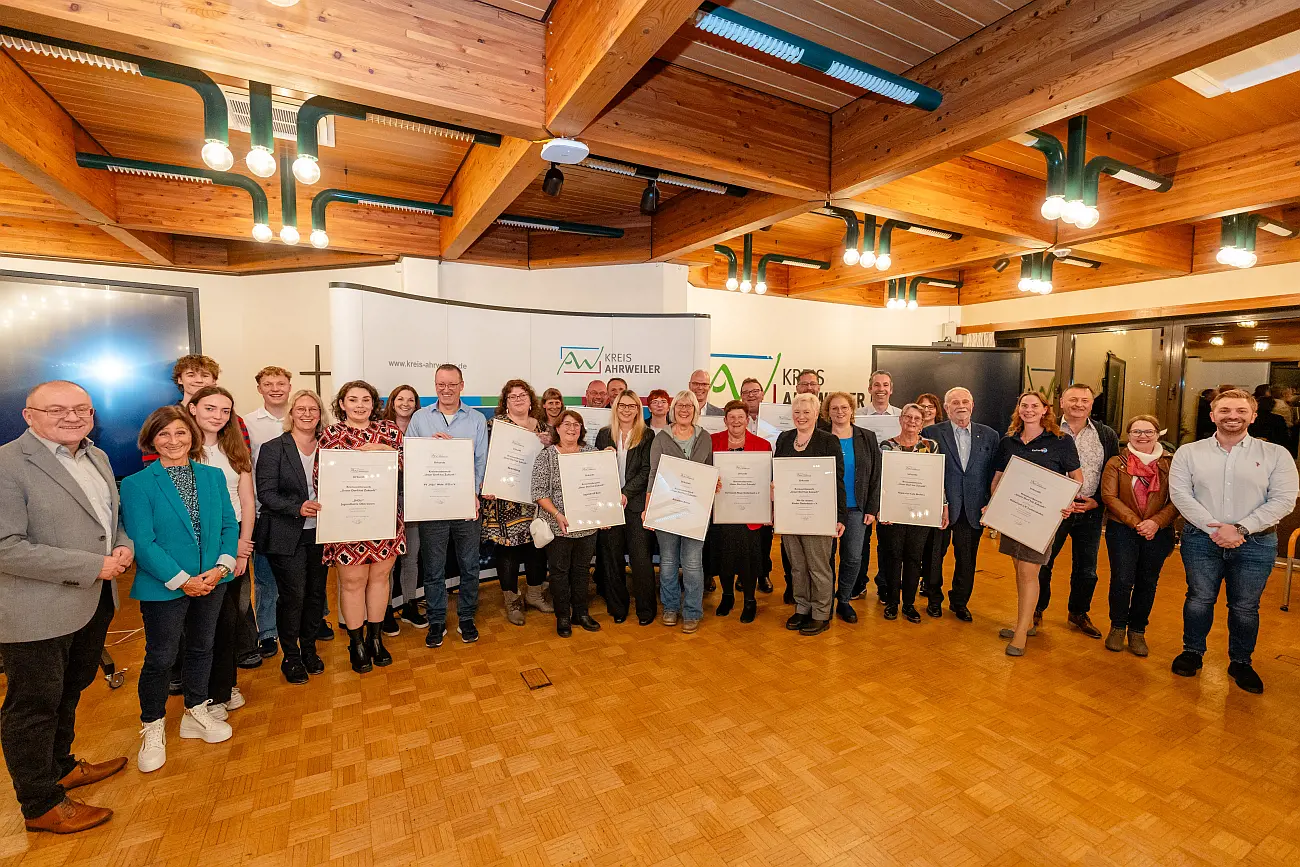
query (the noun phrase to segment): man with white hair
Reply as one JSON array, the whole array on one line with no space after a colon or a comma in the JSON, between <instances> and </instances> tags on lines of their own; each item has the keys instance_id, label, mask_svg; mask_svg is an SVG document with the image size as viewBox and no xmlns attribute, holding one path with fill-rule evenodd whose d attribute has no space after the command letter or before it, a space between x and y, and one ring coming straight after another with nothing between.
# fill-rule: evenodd
<instances>
[{"instance_id":1,"label":"man with white hair","mask_svg":"<svg viewBox=\"0 0 1300 867\"><path fill-rule=\"evenodd\" d=\"M700 409L700 415L707 416L724 416L722 408L713 405L708 402L708 398L711 388L711 380L709 372L703 369L697 369L691 373L688 388L695 397Z\"/></svg>"},{"instance_id":2,"label":"man with white hair","mask_svg":"<svg viewBox=\"0 0 1300 867\"><path fill-rule=\"evenodd\" d=\"M972 421L974 403L971 391L959 386L948 390L944 397L946 421L929 426L922 431L922 436L938 441L945 456L945 492L949 508L949 526L938 534L937 562L931 579L924 590L929 599L927 614L933 617L942 616L942 560L951 541L955 557L954 575L948 596L950 609L958 619L968 623L973 619L967 607L973 588L977 554L983 528L980 522L983 510L989 500L994 460L1001 437L995 429Z\"/></svg>"}]
</instances>

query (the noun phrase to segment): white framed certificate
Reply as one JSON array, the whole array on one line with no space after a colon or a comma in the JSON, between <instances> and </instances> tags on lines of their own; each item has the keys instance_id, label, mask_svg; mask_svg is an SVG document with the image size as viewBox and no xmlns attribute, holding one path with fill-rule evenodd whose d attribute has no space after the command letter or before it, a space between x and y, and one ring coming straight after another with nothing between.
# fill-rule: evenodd
<instances>
[{"instance_id":1,"label":"white framed certificate","mask_svg":"<svg viewBox=\"0 0 1300 867\"><path fill-rule=\"evenodd\" d=\"M412 437L404 440L403 506L405 520L414 522L432 520L473 520L477 515L477 498L475 488L473 441L469 439L451 439Z\"/></svg>"},{"instance_id":2,"label":"white framed certificate","mask_svg":"<svg viewBox=\"0 0 1300 867\"><path fill-rule=\"evenodd\" d=\"M760 403L758 418L774 427L780 432L793 429L794 425L792 418L792 404L765 403Z\"/></svg>"},{"instance_id":3,"label":"white framed certificate","mask_svg":"<svg viewBox=\"0 0 1300 867\"><path fill-rule=\"evenodd\" d=\"M597 435L600 429L611 424L611 409L607 407L603 408L580 406L566 406L565 409L578 412L583 418L586 431L586 436L584 443L594 448Z\"/></svg>"},{"instance_id":4,"label":"white framed certificate","mask_svg":"<svg viewBox=\"0 0 1300 867\"><path fill-rule=\"evenodd\" d=\"M538 435L498 418L494 420L490 436L482 494L513 502L532 505L531 483L535 461L542 448Z\"/></svg>"},{"instance_id":5,"label":"white framed certificate","mask_svg":"<svg viewBox=\"0 0 1300 867\"><path fill-rule=\"evenodd\" d=\"M648 496L644 525L647 529L660 530L703 541L706 534L719 476L718 469L713 466L670 456L662 456Z\"/></svg>"},{"instance_id":6,"label":"white framed certificate","mask_svg":"<svg viewBox=\"0 0 1300 867\"><path fill-rule=\"evenodd\" d=\"M982 523L1037 551L1045 551L1051 542L1062 520L1062 510L1070 505L1081 486L1079 482L1041 467L1018 456L1013 456L1002 475L982 518Z\"/></svg>"},{"instance_id":7,"label":"white framed certificate","mask_svg":"<svg viewBox=\"0 0 1300 867\"><path fill-rule=\"evenodd\" d=\"M625 523L620 480L615 451L601 450L558 455L563 509L571 532L617 526Z\"/></svg>"},{"instance_id":8,"label":"white framed certificate","mask_svg":"<svg viewBox=\"0 0 1300 867\"><path fill-rule=\"evenodd\" d=\"M832 457L800 457L774 458L772 462L774 509L774 531L778 534L835 536L838 512L837 470L836 459Z\"/></svg>"},{"instance_id":9,"label":"white framed certificate","mask_svg":"<svg viewBox=\"0 0 1300 867\"><path fill-rule=\"evenodd\" d=\"M714 500L713 519L716 524L768 524L772 523L771 506L772 455L770 451L727 451L714 453L714 466L718 470L721 487Z\"/></svg>"},{"instance_id":10,"label":"white framed certificate","mask_svg":"<svg viewBox=\"0 0 1300 867\"><path fill-rule=\"evenodd\" d=\"M396 538L398 478L398 452L394 450L372 451L321 449L318 453L317 501L322 505L317 517L316 540L317 544L386 540Z\"/></svg>"},{"instance_id":11,"label":"white framed certificate","mask_svg":"<svg viewBox=\"0 0 1300 867\"><path fill-rule=\"evenodd\" d=\"M937 453L914 453L898 451L882 451L880 522L932 527L939 527L942 522L944 487L945 456Z\"/></svg>"},{"instance_id":12,"label":"white framed certificate","mask_svg":"<svg viewBox=\"0 0 1300 867\"><path fill-rule=\"evenodd\" d=\"M900 417L889 415L854 415L853 424L871 431L875 434L878 443L898 436L901 432Z\"/></svg>"},{"instance_id":13,"label":"white framed certificate","mask_svg":"<svg viewBox=\"0 0 1300 867\"><path fill-rule=\"evenodd\" d=\"M697 420L698 425L709 434L717 433L726 429L725 416L719 415L712 416L700 415Z\"/></svg>"}]
</instances>

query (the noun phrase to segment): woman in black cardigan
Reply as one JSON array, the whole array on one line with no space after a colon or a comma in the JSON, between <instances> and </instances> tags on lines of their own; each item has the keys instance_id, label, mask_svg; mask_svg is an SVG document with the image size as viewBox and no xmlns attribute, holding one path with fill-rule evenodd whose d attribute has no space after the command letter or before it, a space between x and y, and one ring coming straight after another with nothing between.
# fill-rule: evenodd
<instances>
[{"instance_id":1,"label":"woman in black cardigan","mask_svg":"<svg viewBox=\"0 0 1300 867\"><path fill-rule=\"evenodd\" d=\"M642 525L641 515L644 508L650 468L650 451L654 433L644 424L642 403L634 392L625 389L612 407L611 425L600 429L595 442L597 449L608 449L617 452L625 506L625 524L599 531L599 542L604 548L606 605L615 623L623 623L627 618L630 606L627 581L624 572L624 554L630 563L639 625L645 626L653 623L657 614L657 598L649 534Z\"/></svg>"},{"instance_id":2,"label":"woman in black cardigan","mask_svg":"<svg viewBox=\"0 0 1300 867\"><path fill-rule=\"evenodd\" d=\"M786 628L810 636L826 631L829 627L834 589L834 576L831 569L831 554L834 540L843 534L847 517L844 481L844 456L838 439L831 432L817 428L819 403L814 394L798 394L792 402L792 413L795 429L784 432L778 437L773 458L808 457L835 458L837 495L837 523L834 536L798 535L783 535L782 544L791 565L791 581L797 612L786 622Z\"/></svg>"},{"instance_id":3,"label":"woman in black cardigan","mask_svg":"<svg viewBox=\"0 0 1300 867\"><path fill-rule=\"evenodd\" d=\"M279 592L275 618L283 653L281 671L290 684L306 683L309 675L323 674L325 665L316 652L316 634L323 616L328 568L323 562L323 547L315 542L316 515L320 508L312 478L319 434L326 424L324 405L318 395L309 390L300 390L293 395L285 421L286 433L262 445L255 469L256 491L262 507L256 529L256 545L269 559Z\"/></svg>"}]
</instances>

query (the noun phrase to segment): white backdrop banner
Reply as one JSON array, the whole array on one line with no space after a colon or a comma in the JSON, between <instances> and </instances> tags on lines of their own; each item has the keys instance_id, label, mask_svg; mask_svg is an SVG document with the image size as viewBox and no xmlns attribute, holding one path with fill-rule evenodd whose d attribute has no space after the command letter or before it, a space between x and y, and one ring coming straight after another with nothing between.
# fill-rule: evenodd
<instances>
[{"instance_id":1,"label":"white backdrop banner","mask_svg":"<svg viewBox=\"0 0 1300 867\"><path fill-rule=\"evenodd\" d=\"M545 388L556 387L569 399L580 398L590 380L620 376L644 399L650 390L661 387L673 394L685 388L694 369L709 367L710 318L705 315L582 314L500 308L407 295L353 284L333 283L329 286L332 329L332 383L365 378L384 395L403 382L415 387L426 403L434 397L433 379L437 365L450 362L460 367L466 383L463 398L467 404L495 406L503 383L512 378L525 378L540 395Z\"/></svg>"}]
</instances>

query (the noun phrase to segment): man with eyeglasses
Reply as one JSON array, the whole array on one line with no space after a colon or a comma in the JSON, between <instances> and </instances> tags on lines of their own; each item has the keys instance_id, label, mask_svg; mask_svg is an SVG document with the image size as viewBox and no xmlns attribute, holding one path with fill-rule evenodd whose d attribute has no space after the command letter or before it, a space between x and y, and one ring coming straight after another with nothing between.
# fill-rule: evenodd
<instances>
[{"instance_id":1,"label":"man with eyeglasses","mask_svg":"<svg viewBox=\"0 0 1300 867\"><path fill-rule=\"evenodd\" d=\"M23 414L29 430L0 449L0 658L9 682L0 715L0 742L28 830L70 834L100 825L112 817L112 811L69 799L67 790L101 781L126 767L125 756L96 764L72 756L76 710L82 691L94 681L116 605L113 580L133 563L133 546L122 525L114 475L107 456L87 438L95 422L90 394L74 382L54 381L40 384L28 393Z\"/></svg>"},{"instance_id":2,"label":"man with eyeglasses","mask_svg":"<svg viewBox=\"0 0 1300 867\"><path fill-rule=\"evenodd\" d=\"M699 413L703 416L724 416L724 411L720 408L707 402L711 387L711 380L708 371L703 369L697 369L691 373L688 388L695 397L699 406Z\"/></svg>"}]
</instances>

